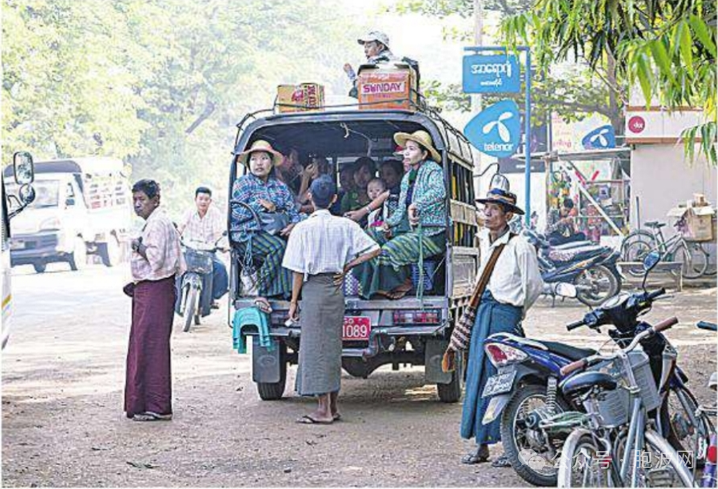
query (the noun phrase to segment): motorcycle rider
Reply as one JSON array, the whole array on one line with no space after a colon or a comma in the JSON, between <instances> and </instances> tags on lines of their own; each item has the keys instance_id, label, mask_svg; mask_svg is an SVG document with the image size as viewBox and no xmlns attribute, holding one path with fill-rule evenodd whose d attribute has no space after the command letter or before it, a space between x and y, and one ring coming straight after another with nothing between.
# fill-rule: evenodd
<instances>
[{"instance_id":1,"label":"motorcycle rider","mask_svg":"<svg viewBox=\"0 0 718 489\"><path fill-rule=\"evenodd\" d=\"M218 209L212 203L212 192L210 188L201 185L195 192L195 206L185 213L178 227L181 236L186 243L193 241L202 243L211 247L221 238L226 229L226 220ZM211 296L204 294L201 300L203 310L207 311L207 301L212 309L218 309L217 301L228 291L228 273L225 265L215 253L213 257L213 275ZM228 246L221 242L219 247L222 252L228 252ZM202 290L206 290L207 281L205 276Z\"/></svg>"}]
</instances>

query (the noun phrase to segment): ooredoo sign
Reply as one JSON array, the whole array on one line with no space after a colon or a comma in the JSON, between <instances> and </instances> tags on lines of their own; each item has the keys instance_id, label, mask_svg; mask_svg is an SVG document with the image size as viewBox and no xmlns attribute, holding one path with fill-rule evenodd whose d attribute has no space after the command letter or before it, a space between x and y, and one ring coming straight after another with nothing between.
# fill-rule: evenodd
<instances>
[{"instance_id":1,"label":"ooredoo sign","mask_svg":"<svg viewBox=\"0 0 718 489\"><path fill-rule=\"evenodd\" d=\"M509 92L516 93L520 91L520 71L517 58L514 54L502 55L486 55L476 54L463 57L463 92L468 93L504 93Z\"/></svg>"}]
</instances>

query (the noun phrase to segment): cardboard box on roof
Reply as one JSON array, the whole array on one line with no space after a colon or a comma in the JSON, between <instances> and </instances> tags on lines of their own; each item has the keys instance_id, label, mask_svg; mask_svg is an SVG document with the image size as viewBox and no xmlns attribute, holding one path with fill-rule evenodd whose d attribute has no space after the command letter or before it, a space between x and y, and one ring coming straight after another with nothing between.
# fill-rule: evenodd
<instances>
[{"instance_id":1,"label":"cardboard box on roof","mask_svg":"<svg viewBox=\"0 0 718 489\"><path fill-rule=\"evenodd\" d=\"M276 104L280 113L320 110L324 108L324 89L323 85L312 83L303 83L298 85L279 85L277 91L277 100Z\"/></svg>"},{"instance_id":2,"label":"cardboard box on roof","mask_svg":"<svg viewBox=\"0 0 718 489\"><path fill-rule=\"evenodd\" d=\"M403 63L381 63L377 65L367 64L359 66L357 86L360 105L359 108L363 110L390 109L401 109L408 110L415 109L418 98L418 92L416 72L410 65Z\"/></svg>"}]
</instances>

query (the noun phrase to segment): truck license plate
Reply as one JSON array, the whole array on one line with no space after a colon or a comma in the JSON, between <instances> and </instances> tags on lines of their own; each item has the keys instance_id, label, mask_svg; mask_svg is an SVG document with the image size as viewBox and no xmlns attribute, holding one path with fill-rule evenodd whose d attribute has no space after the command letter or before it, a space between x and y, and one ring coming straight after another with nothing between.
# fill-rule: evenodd
<instances>
[{"instance_id":1,"label":"truck license plate","mask_svg":"<svg viewBox=\"0 0 718 489\"><path fill-rule=\"evenodd\" d=\"M512 366L499 370L497 374L489 378L483 390L482 397L490 397L508 392L512 389L514 380L516 375L516 369Z\"/></svg>"},{"instance_id":2,"label":"truck license plate","mask_svg":"<svg viewBox=\"0 0 718 489\"><path fill-rule=\"evenodd\" d=\"M368 341L371 330L371 321L369 317L355 316L345 316L343 326L343 341Z\"/></svg>"}]
</instances>

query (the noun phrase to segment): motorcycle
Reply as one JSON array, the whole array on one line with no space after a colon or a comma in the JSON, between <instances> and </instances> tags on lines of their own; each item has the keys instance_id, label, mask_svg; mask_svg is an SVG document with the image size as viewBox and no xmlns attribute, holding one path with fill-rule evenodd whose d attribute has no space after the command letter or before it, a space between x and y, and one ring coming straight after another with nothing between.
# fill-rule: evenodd
<instances>
[{"instance_id":1,"label":"motorcycle","mask_svg":"<svg viewBox=\"0 0 718 489\"><path fill-rule=\"evenodd\" d=\"M620 292L622 276L617 264L620 254L608 246L597 246L591 242L579 241L556 246L551 246L546 239L534 230L530 229L523 229L522 233L526 238L537 250L537 256L543 280L548 283L563 282L569 282L575 285L578 293L576 299L590 307L596 307L606 300Z\"/></svg>"},{"instance_id":2,"label":"motorcycle","mask_svg":"<svg viewBox=\"0 0 718 489\"><path fill-rule=\"evenodd\" d=\"M490 361L498 369L497 374L489 378L481 395L490 400L482 422L487 424L501 417L501 436L505 454L516 471L527 482L542 486L556 486L557 464L564 438L549 435L541 426L541 422L556 414L570 410L584 411L581 405L563 397L557 386L566 377L560 373L563 366L596 353L593 349L579 348L556 342L534 340L503 333L489 336L484 343L484 349ZM686 385L688 378L676 364L677 352L661 333L643 341L641 345L649 357L651 369L661 394L660 408L652 413L660 433L668 439L678 451L699 444L697 459L705 458L709 439L710 427L708 417L695 415L698 403ZM645 278L658 261L649 255L646 259L646 268L642 291L632 294L623 293L610 299L601 306L587 313L584 318L566 326L569 331L585 326L600 332L602 326L614 326L608 336L623 348L639 333L651 326L637 319L650 310L653 302L666 293L665 289L649 292L645 288Z\"/></svg>"},{"instance_id":3,"label":"motorcycle","mask_svg":"<svg viewBox=\"0 0 718 489\"><path fill-rule=\"evenodd\" d=\"M716 434L714 429L710 437L710 442L702 475L700 487L707 488L715 488L718 483L717 469L718 459L718 444L716 440ZM714 333L718 330L716 323L701 321L697 323L697 327ZM718 411L715 406L705 407L701 406L696 414L700 415L704 413L709 416L715 417ZM718 373L713 371L708 384L710 389L716 391L718 387Z\"/></svg>"},{"instance_id":4,"label":"motorcycle","mask_svg":"<svg viewBox=\"0 0 718 489\"><path fill-rule=\"evenodd\" d=\"M213 284L213 256L219 250L218 242L228 234L226 232L212 245L194 241L187 243L181 240L187 269L181 279L178 298L177 313L184 318L183 332L189 332L193 319L195 325L199 325L202 317L209 315L211 311L211 297L209 301L203 294L211 293Z\"/></svg>"}]
</instances>

